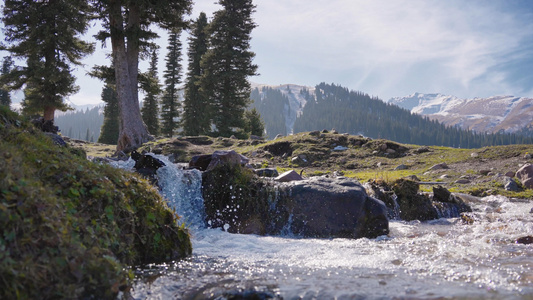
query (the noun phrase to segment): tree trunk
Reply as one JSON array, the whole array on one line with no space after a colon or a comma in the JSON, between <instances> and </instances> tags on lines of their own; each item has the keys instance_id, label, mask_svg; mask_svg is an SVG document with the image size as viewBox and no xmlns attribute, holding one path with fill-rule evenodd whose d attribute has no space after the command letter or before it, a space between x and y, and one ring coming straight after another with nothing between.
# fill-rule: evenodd
<instances>
[{"instance_id":1,"label":"tree trunk","mask_svg":"<svg viewBox=\"0 0 533 300\"><path fill-rule=\"evenodd\" d=\"M128 40L126 47L126 36L124 32L124 24L121 9L121 1L113 1L111 5L110 14L111 39L115 70L116 82L116 88L119 111L119 136L117 144L117 151L123 151L128 152L137 148L144 143L153 139L148 132L147 127L144 123L141 116L138 98L137 76L138 72L138 57L139 51L138 42ZM129 10L128 27L140 26L140 21L138 10Z\"/></svg>"},{"instance_id":2,"label":"tree trunk","mask_svg":"<svg viewBox=\"0 0 533 300\"><path fill-rule=\"evenodd\" d=\"M43 115L44 121L54 120L55 111L55 107L51 106L46 106L44 109L44 113Z\"/></svg>"}]
</instances>

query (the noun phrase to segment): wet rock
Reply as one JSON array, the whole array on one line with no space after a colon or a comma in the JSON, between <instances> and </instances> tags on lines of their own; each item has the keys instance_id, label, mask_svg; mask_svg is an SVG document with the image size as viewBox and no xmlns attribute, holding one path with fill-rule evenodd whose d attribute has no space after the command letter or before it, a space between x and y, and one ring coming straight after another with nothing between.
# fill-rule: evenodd
<instances>
[{"instance_id":1,"label":"wet rock","mask_svg":"<svg viewBox=\"0 0 533 300\"><path fill-rule=\"evenodd\" d=\"M433 187L433 200L435 201L446 202L450 202L455 203L456 201L455 197L445 188L439 185L440 186L437 186Z\"/></svg>"},{"instance_id":2,"label":"wet rock","mask_svg":"<svg viewBox=\"0 0 533 300\"><path fill-rule=\"evenodd\" d=\"M303 237L335 237L354 238L367 237L372 238L388 233L388 223L386 207L382 202L367 195L363 187L355 180L344 178L335 178L315 177L308 179L283 183L261 180L247 169L237 165L220 165L202 174L203 185L202 192L204 199L207 223L214 228L223 228L232 233L275 234L291 234Z\"/></svg>"},{"instance_id":3,"label":"wet rock","mask_svg":"<svg viewBox=\"0 0 533 300\"><path fill-rule=\"evenodd\" d=\"M442 186L433 186L433 205L437 210L439 217L444 217L448 218L459 217L463 213L472 212L472 208L467 204L460 198L454 195Z\"/></svg>"},{"instance_id":4,"label":"wet rock","mask_svg":"<svg viewBox=\"0 0 533 300\"><path fill-rule=\"evenodd\" d=\"M284 188L290 189L291 198L290 211L292 216L291 231L297 235L313 237L339 237L354 238L367 237L372 238L389 233L388 227L387 210L383 202L367 195L363 187L356 181L346 178L313 177L307 180L287 183Z\"/></svg>"},{"instance_id":5,"label":"wet rock","mask_svg":"<svg viewBox=\"0 0 533 300\"><path fill-rule=\"evenodd\" d=\"M212 155L210 154L206 154L208 155L201 155L193 156L189 163L189 168L192 168L197 169L201 171L205 171L211 161Z\"/></svg>"},{"instance_id":6,"label":"wet rock","mask_svg":"<svg viewBox=\"0 0 533 300\"><path fill-rule=\"evenodd\" d=\"M461 217L461 222L466 225L470 225L474 224L475 220L474 216L470 214L464 213L462 213L460 219Z\"/></svg>"},{"instance_id":7,"label":"wet rock","mask_svg":"<svg viewBox=\"0 0 533 300\"><path fill-rule=\"evenodd\" d=\"M388 212L388 216L389 220L394 219L400 219L399 212L399 208L397 203L395 199L395 195L391 188L383 181L377 180L372 180L364 183L363 185L368 195L374 198L381 200L386 205Z\"/></svg>"},{"instance_id":8,"label":"wet rock","mask_svg":"<svg viewBox=\"0 0 533 300\"><path fill-rule=\"evenodd\" d=\"M521 237L516 240L515 243L520 244L532 244L533 242L533 236L523 236L525 237Z\"/></svg>"},{"instance_id":9,"label":"wet rock","mask_svg":"<svg viewBox=\"0 0 533 300\"><path fill-rule=\"evenodd\" d=\"M430 199L424 195L418 194L419 184L416 182L404 179L400 179L395 181L392 187L393 190L397 196L397 201L400 208L400 218L407 221L416 220L425 221L439 218L436 210L433 206Z\"/></svg>"},{"instance_id":10,"label":"wet rock","mask_svg":"<svg viewBox=\"0 0 533 300\"><path fill-rule=\"evenodd\" d=\"M263 169L258 169L254 171L256 175L257 175L261 177L275 177L279 176L277 169L273 168L261 168Z\"/></svg>"},{"instance_id":11,"label":"wet rock","mask_svg":"<svg viewBox=\"0 0 533 300\"><path fill-rule=\"evenodd\" d=\"M283 173L276 177L274 180L278 182L287 182L294 181L303 180L303 177L294 171L294 170L290 170Z\"/></svg>"},{"instance_id":12,"label":"wet rock","mask_svg":"<svg viewBox=\"0 0 533 300\"><path fill-rule=\"evenodd\" d=\"M527 164L523 166L516 172L516 177L520 180L522 184L525 188L532 189L533 187L533 165L531 164Z\"/></svg>"},{"instance_id":13,"label":"wet rock","mask_svg":"<svg viewBox=\"0 0 533 300\"><path fill-rule=\"evenodd\" d=\"M135 162L134 168L136 172L146 177L154 184L157 180L156 173L158 169L166 165L160 160L149 154L141 154L134 150L131 154L131 157Z\"/></svg>"}]
</instances>

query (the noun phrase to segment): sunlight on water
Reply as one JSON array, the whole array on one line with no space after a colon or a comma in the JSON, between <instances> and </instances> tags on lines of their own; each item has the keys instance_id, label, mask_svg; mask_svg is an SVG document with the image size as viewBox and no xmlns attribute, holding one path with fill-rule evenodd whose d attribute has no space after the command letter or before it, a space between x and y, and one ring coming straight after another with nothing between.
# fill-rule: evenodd
<instances>
[{"instance_id":1,"label":"sunlight on water","mask_svg":"<svg viewBox=\"0 0 533 300\"><path fill-rule=\"evenodd\" d=\"M191 228L193 241L193 257L182 261L136 269L138 276L132 292L135 299L225 299L225 293L249 291L286 299L533 299L533 245L514 244L516 238L533 234L533 203L512 201L504 197L486 197L472 204L474 211L470 215L474 221L472 225L464 224L460 218L444 218L429 222L408 222L396 220L390 222L390 234L376 239L298 239L287 236L279 237L231 234L218 229L207 229L202 226L204 214L199 182L201 175L199 171L184 172L165 167L157 171L163 194ZM176 182L179 187L170 184Z\"/></svg>"}]
</instances>

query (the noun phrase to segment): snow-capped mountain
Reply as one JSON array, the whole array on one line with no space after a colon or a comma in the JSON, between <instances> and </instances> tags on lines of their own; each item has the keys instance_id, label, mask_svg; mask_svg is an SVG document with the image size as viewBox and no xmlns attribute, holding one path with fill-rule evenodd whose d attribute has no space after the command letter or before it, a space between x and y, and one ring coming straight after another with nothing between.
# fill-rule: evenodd
<instances>
[{"instance_id":1,"label":"snow-capped mountain","mask_svg":"<svg viewBox=\"0 0 533 300\"><path fill-rule=\"evenodd\" d=\"M515 132L533 123L533 99L531 98L508 96L495 96L486 98L461 99L454 96L448 96L440 94L426 94L416 93L406 97L397 97L391 98L388 102L394 104L418 114L427 116L447 125L454 126L459 126L464 129L469 129L478 132L496 132L500 131L509 132Z\"/></svg>"}]
</instances>

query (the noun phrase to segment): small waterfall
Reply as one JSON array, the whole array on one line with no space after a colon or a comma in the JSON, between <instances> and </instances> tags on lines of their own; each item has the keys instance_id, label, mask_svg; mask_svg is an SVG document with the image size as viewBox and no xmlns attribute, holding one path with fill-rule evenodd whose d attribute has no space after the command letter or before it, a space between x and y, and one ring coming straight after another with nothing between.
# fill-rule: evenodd
<instances>
[{"instance_id":1,"label":"small waterfall","mask_svg":"<svg viewBox=\"0 0 533 300\"><path fill-rule=\"evenodd\" d=\"M452 203L440 202L433 202L432 205L435 209L439 218L455 218L460 216L460 213L457 205Z\"/></svg>"},{"instance_id":2,"label":"small waterfall","mask_svg":"<svg viewBox=\"0 0 533 300\"><path fill-rule=\"evenodd\" d=\"M174 209L180 217L179 223L184 224L188 227L194 229L205 228L205 213L204 202L201 189L202 183L202 175L200 171L195 169L189 170L183 170L168 160L168 158L162 155L148 154L164 162L165 166L157 169L158 184L161 194L167 201L170 208ZM121 161L111 162L110 165L116 168L133 171L136 162L130 158L126 161Z\"/></svg>"},{"instance_id":3,"label":"small waterfall","mask_svg":"<svg viewBox=\"0 0 533 300\"><path fill-rule=\"evenodd\" d=\"M296 237L296 236L292 231L293 218L293 214L291 213L288 218L287 223L282 229L280 233L280 236L291 237Z\"/></svg>"},{"instance_id":4,"label":"small waterfall","mask_svg":"<svg viewBox=\"0 0 533 300\"><path fill-rule=\"evenodd\" d=\"M393 205L393 208L388 208L388 216L390 220L400 220L400 206L397 201L398 198L396 194L393 193L391 197Z\"/></svg>"},{"instance_id":5,"label":"small waterfall","mask_svg":"<svg viewBox=\"0 0 533 300\"><path fill-rule=\"evenodd\" d=\"M195 169L189 170L183 170L178 168L168 161L164 161L167 166L157 169L158 184L162 195L168 202L169 207L173 208L181 217L180 222L191 228L205 228L205 211L201 188L202 182L202 175L200 171Z\"/></svg>"}]
</instances>

